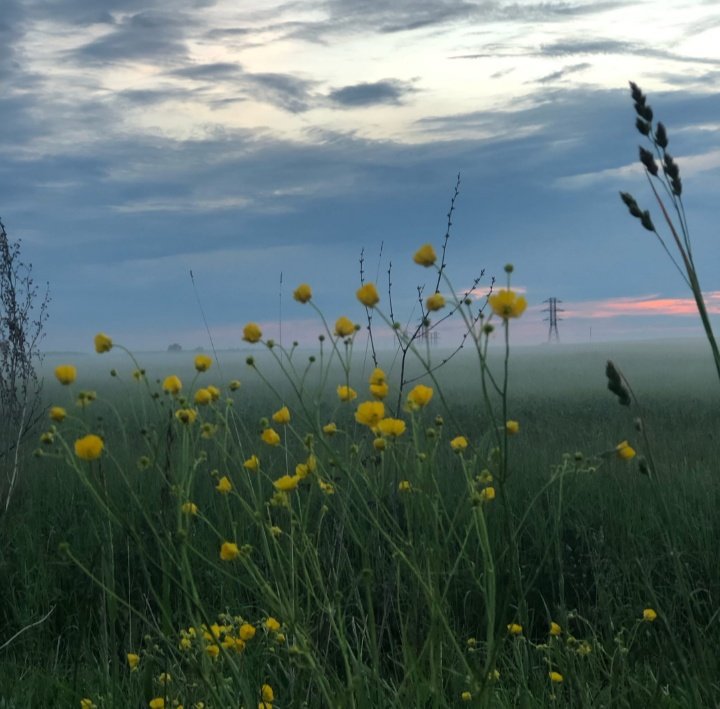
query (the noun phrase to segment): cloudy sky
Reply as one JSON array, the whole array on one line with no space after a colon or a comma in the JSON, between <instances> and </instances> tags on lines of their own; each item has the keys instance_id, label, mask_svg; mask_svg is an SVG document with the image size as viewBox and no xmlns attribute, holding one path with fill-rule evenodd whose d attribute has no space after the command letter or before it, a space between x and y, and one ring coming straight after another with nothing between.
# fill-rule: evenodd
<instances>
[{"instance_id":1,"label":"cloudy sky","mask_svg":"<svg viewBox=\"0 0 720 709\"><path fill-rule=\"evenodd\" d=\"M714 313L720 313L720 257L717 199L720 188L720 14L716 0L513 0L175 0L171 3L134 0L0 0L0 216L41 282L50 281L52 299L45 348L87 350L98 329L136 349L164 348L174 340L189 348L208 344L198 298L218 347L239 346L241 325L254 319L272 336L282 313L285 336L311 341L321 329L309 309L292 301L292 288L302 281L312 284L316 301L331 321L343 314L361 322L364 313L354 299L363 248L366 274L385 293L391 263L395 317L408 324L418 317L417 287L433 280L410 259L422 242L441 246L456 175L462 175L447 255L452 288L460 293L484 272L481 288L510 261L531 306L515 329L518 342L542 342L547 336L543 301L552 296L563 300L562 340L629 339L697 335L699 321L682 281L652 235L629 216L617 193L628 190L661 221L636 156L640 140L626 82L637 81L666 127L683 178L685 203L702 284Z\"/></svg>"}]
</instances>

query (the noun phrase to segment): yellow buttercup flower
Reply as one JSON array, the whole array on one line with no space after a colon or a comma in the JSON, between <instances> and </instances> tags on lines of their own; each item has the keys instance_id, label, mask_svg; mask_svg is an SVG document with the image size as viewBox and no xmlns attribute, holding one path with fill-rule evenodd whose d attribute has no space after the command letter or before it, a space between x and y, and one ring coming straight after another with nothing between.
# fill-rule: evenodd
<instances>
[{"instance_id":1,"label":"yellow buttercup flower","mask_svg":"<svg viewBox=\"0 0 720 709\"><path fill-rule=\"evenodd\" d=\"M220 647L216 644L212 644L207 646L205 651L210 657L214 659L218 657L220 653Z\"/></svg>"},{"instance_id":2,"label":"yellow buttercup flower","mask_svg":"<svg viewBox=\"0 0 720 709\"><path fill-rule=\"evenodd\" d=\"M289 423L291 418L290 412L287 406L284 406L280 409L272 414L272 420L276 423L282 425Z\"/></svg>"},{"instance_id":3,"label":"yellow buttercup flower","mask_svg":"<svg viewBox=\"0 0 720 709\"><path fill-rule=\"evenodd\" d=\"M263 701L269 702L273 702L275 698L273 688L268 684L263 684L261 688L261 697Z\"/></svg>"},{"instance_id":4,"label":"yellow buttercup flower","mask_svg":"<svg viewBox=\"0 0 720 709\"><path fill-rule=\"evenodd\" d=\"M208 370L211 366L213 361L211 357L207 355L202 354L198 354L194 359L194 363L195 369L199 372L204 372Z\"/></svg>"},{"instance_id":5,"label":"yellow buttercup flower","mask_svg":"<svg viewBox=\"0 0 720 709\"><path fill-rule=\"evenodd\" d=\"M374 449L379 452L381 452L385 450L387 446L387 443L385 439L381 437L378 437L374 439L372 444Z\"/></svg>"},{"instance_id":6,"label":"yellow buttercup flower","mask_svg":"<svg viewBox=\"0 0 720 709\"><path fill-rule=\"evenodd\" d=\"M77 377L77 371L75 366L71 365L58 365L54 371L56 377L61 384L68 385L74 382Z\"/></svg>"},{"instance_id":7,"label":"yellow buttercup flower","mask_svg":"<svg viewBox=\"0 0 720 709\"><path fill-rule=\"evenodd\" d=\"M66 418L67 414L66 410L62 407L58 406L52 406L49 412L49 416L53 421L57 422L61 422Z\"/></svg>"},{"instance_id":8,"label":"yellow buttercup flower","mask_svg":"<svg viewBox=\"0 0 720 709\"><path fill-rule=\"evenodd\" d=\"M508 420L505 427L508 435L514 435L518 433L520 428L519 422L512 420Z\"/></svg>"},{"instance_id":9,"label":"yellow buttercup flower","mask_svg":"<svg viewBox=\"0 0 720 709\"><path fill-rule=\"evenodd\" d=\"M441 293L436 293L429 296L426 300L426 307L428 311L437 311L441 309L445 306L445 300Z\"/></svg>"},{"instance_id":10,"label":"yellow buttercup flower","mask_svg":"<svg viewBox=\"0 0 720 709\"><path fill-rule=\"evenodd\" d=\"M480 496L483 501L491 501L495 499L496 493L494 487L486 487L480 492Z\"/></svg>"},{"instance_id":11,"label":"yellow buttercup flower","mask_svg":"<svg viewBox=\"0 0 720 709\"><path fill-rule=\"evenodd\" d=\"M97 705L93 701L92 699L88 698L84 698L80 700L80 709L97 709Z\"/></svg>"},{"instance_id":12,"label":"yellow buttercup flower","mask_svg":"<svg viewBox=\"0 0 720 709\"><path fill-rule=\"evenodd\" d=\"M330 422L322 427L323 433L327 436L332 436L337 433L337 426L334 422Z\"/></svg>"},{"instance_id":13,"label":"yellow buttercup flower","mask_svg":"<svg viewBox=\"0 0 720 709\"><path fill-rule=\"evenodd\" d=\"M490 296L488 301L494 313L506 320L510 318L517 318L521 316L527 307L527 303L524 297L509 289L502 289Z\"/></svg>"},{"instance_id":14,"label":"yellow buttercup flower","mask_svg":"<svg viewBox=\"0 0 720 709\"><path fill-rule=\"evenodd\" d=\"M208 405L212 400L212 396L209 390L205 388L202 388L197 390L194 396L194 403L198 405Z\"/></svg>"},{"instance_id":15,"label":"yellow buttercup flower","mask_svg":"<svg viewBox=\"0 0 720 709\"><path fill-rule=\"evenodd\" d=\"M275 619L275 618L271 616L266 619L265 623L265 627L272 632L276 632L280 630L281 626L280 622Z\"/></svg>"},{"instance_id":16,"label":"yellow buttercup flower","mask_svg":"<svg viewBox=\"0 0 720 709\"><path fill-rule=\"evenodd\" d=\"M318 485L322 492L327 495L331 495L335 493L335 489L333 484L322 480L318 480Z\"/></svg>"},{"instance_id":17,"label":"yellow buttercup flower","mask_svg":"<svg viewBox=\"0 0 720 709\"><path fill-rule=\"evenodd\" d=\"M385 382L375 384L370 384L369 388L372 395L378 399L384 399L388 395L389 391L389 385Z\"/></svg>"},{"instance_id":18,"label":"yellow buttercup flower","mask_svg":"<svg viewBox=\"0 0 720 709\"><path fill-rule=\"evenodd\" d=\"M562 674L559 673L555 671L552 671L548 673L549 679L554 683L562 683L564 678L563 678Z\"/></svg>"},{"instance_id":19,"label":"yellow buttercup flower","mask_svg":"<svg viewBox=\"0 0 720 709\"><path fill-rule=\"evenodd\" d=\"M164 379L163 384L163 389L164 391L173 395L177 395L181 391L182 387L182 383L179 377L175 375L170 375Z\"/></svg>"},{"instance_id":20,"label":"yellow buttercup flower","mask_svg":"<svg viewBox=\"0 0 720 709\"><path fill-rule=\"evenodd\" d=\"M253 454L251 457L244 461L243 466L246 469L252 471L257 471L260 466L260 462L258 456Z\"/></svg>"},{"instance_id":21,"label":"yellow buttercup flower","mask_svg":"<svg viewBox=\"0 0 720 709\"><path fill-rule=\"evenodd\" d=\"M361 303L367 307L373 307L380 301L376 286L372 283L367 283L356 291L356 297Z\"/></svg>"},{"instance_id":22,"label":"yellow buttercup flower","mask_svg":"<svg viewBox=\"0 0 720 709\"><path fill-rule=\"evenodd\" d=\"M523 629L521 625L516 623L511 623L507 625L507 629L510 634L516 636L521 634Z\"/></svg>"},{"instance_id":23,"label":"yellow buttercup flower","mask_svg":"<svg viewBox=\"0 0 720 709\"><path fill-rule=\"evenodd\" d=\"M294 490L298 485L301 479L299 476L295 475L291 476L285 475L274 481L273 485L276 489L281 492L288 492Z\"/></svg>"},{"instance_id":24,"label":"yellow buttercup flower","mask_svg":"<svg viewBox=\"0 0 720 709\"><path fill-rule=\"evenodd\" d=\"M562 628L559 624L555 622L551 622L549 632L550 636L556 637L560 636L562 632Z\"/></svg>"},{"instance_id":25,"label":"yellow buttercup flower","mask_svg":"<svg viewBox=\"0 0 720 709\"><path fill-rule=\"evenodd\" d=\"M108 336L103 333L98 333L94 339L94 343L95 349L97 353L104 353L108 352L112 349L113 345L112 339Z\"/></svg>"},{"instance_id":26,"label":"yellow buttercup flower","mask_svg":"<svg viewBox=\"0 0 720 709\"><path fill-rule=\"evenodd\" d=\"M469 702L472 701L472 696L471 692L467 691L465 691L461 693L461 700L465 702Z\"/></svg>"},{"instance_id":27,"label":"yellow buttercup flower","mask_svg":"<svg viewBox=\"0 0 720 709\"><path fill-rule=\"evenodd\" d=\"M415 410L426 406L432 398L433 394L433 388L420 384L418 384L409 392L407 397L408 405L411 410Z\"/></svg>"},{"instance_id":28,"label":"yellow buttercup flower","mask_svg":"<svg viewBox=\"0 0 720 709\"><path fill-rule=\"evenodd\" d=\"M240 627L238 631L238 635L243 641L247 641L253 639L256 633L256 628L252 625L248 623L243 623Z\"/></svg>"},{"instance_id":29,"label":"yellow buttercup flower","mask_svg":"<svg viewBox=\"0 0 720 709\"><path fill-rule=\"evenodd\" d=\"M195 503L189 502L184 502L181 507L181 511L185 514L189 515L194 516L198 514L198 507Z\"/></svg>"},{"instance_id":30,"label":"yellow buttercup flower","mask_svg":"<svg viewBox=\"0 0 720 709\"><path fill-rule=\"evenodd\" d=\"M398 485L398 491L401 492L409 492L413 489L410 482L406 480L402 480Z\"/></svg>"},{"instance_id":31,"label":"yellow buttercup flower","mask_svg":"<svg viewBox=\"0 0 720 709\"><path fill-rule=\"evenodd\" d=\"M339 337L348 337L355 333L356 330L355 325L350 319L344 316L339 317L335 324L335 335Z\"/></svg>"},{"instance_id":32,"label":"yellow buttercup flower","mask_svg":"<svg viewBox=\"0 0 720 709\"><path fill-rule=\"evenodd\" d=\"M219 388L213 385L207 385L206 389L210 394L212 401L217 401L220 397L221 392Z\"/></svg>"},{"instance_id":33,"label":"yellow buttercup flower","mask_svg":"<svg viewBox=\"0 0 720 709\"><path fill-rule=\"evenodd\" d=\"M629 460L636 456L636 451L630 446L626 440L616 446L616 456L622 460Z\"/></svg>"},{"instance_id":34,"label":"yellow buttercup flower","mask_svg":"<svg viewBox=\"0 0 720 709\"><path fill-rule=\"evenodd\" d=\"M139 664L140 660L140 655L133 653L127 653L127 662L132 672L136 670Z\"/></svg>"},{"instance_id":35,"label":"yellow buttercup flower","mask_svg":"<svg viewBox=\"0 0 720 709\"><path fill-rule=\"evenodd\" d=\"M221 560L226 561L232 561L238 557L240 553L237 544L230 542L224 542L221 546L220 552L220 556Z\"/></svg>"},{"instance_id":36,"label":"yellow buttercup flower","mask_svg":"<svg viewBox=\"0 0 720 709\"><path fill-rule=\"evenodd\" d=\"M431 244L425 244L416 251L413 257L414 262L425 267L431 267L436 261L437 257L433 247Z\"/></svg>"},{"instance_id":37,"label":"yellow buttercup flower","mask_svg":"<svg viewBox=\"0 0 720 709\"><path fill-rule=\"evenodd\" d=\"M197 417L197 411L193 409L188 408L184 408L176 411L175 416L180 422L186 425L190 425L194 423Z\"/></svg>"},{"instance_id":38,"label":"yellow buttercup flower","mask_svg":"<svg viewBox=\"0 0 720 709\"><path fill-rule=\"evenodd\" d=\"M383 436L394 437L398 437L404 433L406 429L406 425L404 421L400 419L390 418L382 418L377 424L377 429Z\"/></svg>"},{"instance_id":39,"label":"yellow buttercup flower","mask_svg":"<svg viewBox=\"0 0 720 709\"><path fill-rule=\"evenodd\" d=\"M357 409L355 414L355 418L358 423L374 428L384 416L385 412L384 404L380 401L368 401L360 404Z\"/></svg>"},{"instance_id":40,"label":"yellow buttercup flower","mask_svg":"<svg viewBox=\"0 0 720 709\"><path fill-rule=\"evenodd\" d=\"M369 379L369 385L376 385L386 383L386 376L384 371L380 368L374 368Z\"/></svg>"},{"instance_id":41,"label":"yellow buttercup flower","mask_svg":"<svg viewBox=\"0 0 720 709\"><path fill-rule=\"evenodd\" d=\"M271 446L276 446L280 444L281 440L279 435L273 428L267 428L262 431L261 438L265 443Z\"/></svg>"},{"instance_id":42,"label":"yellow buttercup flower","mask_svg":"<svg viewBox=\"0 0 720 709\"><path fill-rule=\"evenodd\" d=\"M89 434L75 441L74 446L75 453L78 458L89 461L99 458L102 453L104 446L103 440L98 436L93 434Z\"/></svg>"},{"instance_id":43,"label":"yellow buttercup flower","mask_svg":"<svg viewBox=\"0 0 720 709\"><path fill-rule=\"evenodd\" d=\"M248 323L243 330L243 340L252 343L256 343L260 341L262 337L262 333L260 328L257 324L253 323Z\"/></svg>"},{"instance_id":44,"label":"yellow buttercup flower","mask_svg":"<svg viewBox=\"0 0 720 709\"><path fill-rule=\"evenodd\" d=\"M655 610L651 608L647 608L643 610L643 621L649 622L653 622L657 618L657 614Z\"/></svg>"},{"instance_id":45,"label":"yellow buttercup flower","mask_svg":"<svg viewBox=\"0 0 720 709\"><path fill-rule=\"evenodd\" d=\"M165 709L166 704L164 697L157 697L149 701L149 705L148 705L150 709Z\"/></svg>"},{"instance_id":46,"label":"yellow buttercup flower","mask_svg":"<svg viewBox=\"0 0 720 709\"><path fill-rule=\"evenodd\" d=\"M357 397L357 392L349 386L343 385L339 385L337 388L337 394L340 400L344 402L351 401Z\"/></svg>"},{"instance_id":47,"label":"yellow buttercup flower","mask_svg":"<svg viewBox=\"0 0 720 709\"><path fill-rule=\"evenodd\" d=\"M301 479L305 479L311 473L309 466L305 463L297 463L295 470L295 475Z\"/></svg>"},{"instance_id":48,"label":"yellow buttercup flower","mask_svg":"<svg viewBox=\"0 0 720 709\"><path fill-rule=\"evenodd\" d=\"M464 450L468 447L468 443L467 439L463 436L458 436L450 441L450 445L453 451L460 452Z\"/></svg>"},{"instance_id":49,"label":"yellow buttercup flower","mask_svg":"<svg viewBox=\"0 0 720 709\"><path fill-rule=\"evenodd\" d=\"M310 285L303 283L298 286L293 293L293 298L297 301L304 304L310 301L312 297L312 291Z\"/></svg>"},{"instance_id":50,"label":"yellow buttercup flower","mask_svg":"<svg viewBox=\"0 0 720 709\"><path fill-rule=\"evenodd\" d=\"M218 482L216 486L216 490L222 494L226 494L230 492L233 488L232 482L230 480L227 476L223 476Z\"/></svg>"}]
</instances>

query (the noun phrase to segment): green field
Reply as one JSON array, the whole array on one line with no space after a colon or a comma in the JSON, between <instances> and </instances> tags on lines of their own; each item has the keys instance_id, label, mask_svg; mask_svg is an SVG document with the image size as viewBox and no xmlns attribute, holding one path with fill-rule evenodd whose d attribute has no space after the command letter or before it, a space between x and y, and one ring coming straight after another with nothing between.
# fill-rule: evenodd
<instances>
[{"instance_id":1,"label":"green field","mask_svg":"<svg viewBox=\"0 0 720 709\"><path fill-rule=\"evenodd\" d=\"M385 415L402 417L408 430L375 448L376 435L353 418L359 402L370 399L367 382L374 366L357 340L347 383L341 366L316 352L295 350L290 361L260 344L241 352L221 352L208 372L195 373L192 353L135 355L147 374L137 382L132 361L116 348L106 354L48 355L43 365L46 401L69 412L47 444L37 439L52 423L47 417L22 448L20 482L0 527L0 707L77 707L84 698L101 708L162 706L267 707L712 707L720 703L720 606L718 442L720 411L712 360L704 341L518 347L511 350L506 417L520 423L517 435L504 436L501 399L491 396L492 416L483 397L478 359L463 350L431 379L413 359L403 398L417 382L434 387L433 399L418 410L396 412L399 362L392 352L379 355L390 386ZM186 426L173 413L186 404L162 390L162 380L173 373L182 378L184 395L214 383L223 393ZM605 360L612 359L629 381L640 404L624 408L606 388ZM97 460L80 460L73 452L74 441L89 432L103 437L105 450ZM307 466L296 488L280 495L272 484L300 464ZM78 380L66 388L54 380L53 369L63 362L77 366ZM348 383L359 393L355 401L339 402L335 387ZM259 436L268 425L280 431L280 445L265 445ZM502 373L503 353L498 345L488 356L490 371ZM292 414L288 425L266 421L285 403ZM621 460L615 447L626 439L638 456ZM74 403L80 390L98 394L85 408ZM470 445L458 454L449 442L464 435ZM649 476L639 472L639 458L654 462ZM260 460L259 471L242 467L254 453ZM223 541L238 544L226 557L219 557ZM224 494L216 489L225 475L233 488ZM185 502L196 503L199 515L183 513ZM298 371L291 381L282 376L291 363ZM332 437L321 430L330 421L338 426ZM233 378L243 383L235 392L227 388ZM132 672L126 654L140 657ZM433 363L447 354L431 349Z\"/></svg>"}]
</instances>

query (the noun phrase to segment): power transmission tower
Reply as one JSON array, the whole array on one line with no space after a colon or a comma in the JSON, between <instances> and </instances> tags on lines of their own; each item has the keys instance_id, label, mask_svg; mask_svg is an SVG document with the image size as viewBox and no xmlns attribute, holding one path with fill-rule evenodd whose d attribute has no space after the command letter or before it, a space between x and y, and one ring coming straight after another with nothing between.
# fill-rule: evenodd
<instances>
[{"instance_id":1,"label":"power transmission tower","mask_svg":"<svg viewBox=\"0 0 720 709\"><path fill-rule=\"evenodd\" d=\"M543 319L549 322L548 343L554 338L555 342L559 342L559 336L557 324L558 320L562 320L562 318L558 318L557 312L562 312L565 310L557 307L557 304L563 302L555 297L552 297L542 302L548 303L548 307L541 312L548 312L549 316Z\"/></svg>"}]
</instances>

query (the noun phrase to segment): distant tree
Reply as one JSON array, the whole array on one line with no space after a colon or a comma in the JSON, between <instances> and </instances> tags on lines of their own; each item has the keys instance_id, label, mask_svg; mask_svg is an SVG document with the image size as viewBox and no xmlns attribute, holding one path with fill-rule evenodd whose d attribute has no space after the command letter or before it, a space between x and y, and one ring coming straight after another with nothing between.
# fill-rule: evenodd
<instances>
[{"instance_id":1,"label":"distant tree","mask_svg":"<svg viewBox=\"0 0 720 709\"><path fill-rule=\"evenodd\" d=\"M43 358L38 347L44 335L43 328L48 316L49 290L47 286L41 299L31 275L32 267L20 260L20 243L9 241L4 225L0 220L0 469L0 512L7 511L19 476L19 450L21 441L38 421L43 414L43 403L41 397L41 384L35 366Z\"/></svg>"},{"instance_id":2,"label":"distant tree","mask_svg":"<svg viewBox=\"0 0 720 709\"><path fill-rule=\"evenodd\" d=\"M168 346L167 351L170 352L180 352L182 351L182 347L181 345L177 343L173 343Z\"/></svg>"}]
</instances>

